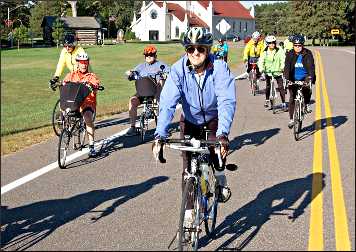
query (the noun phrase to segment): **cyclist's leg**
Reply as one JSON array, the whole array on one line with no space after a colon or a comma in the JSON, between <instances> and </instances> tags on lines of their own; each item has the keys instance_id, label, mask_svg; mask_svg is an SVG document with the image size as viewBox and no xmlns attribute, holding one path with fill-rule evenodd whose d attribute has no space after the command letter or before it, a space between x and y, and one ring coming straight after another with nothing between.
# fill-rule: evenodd
<instances>
[{"instance_id":1,"label":"cyclist's leg","mask_svg":"<svg viewBox=\"0 0 356 252\"><path fill-rule=\"evenodd\" d=\"M265 107L268 106L268 103L270 95L271 81L271 77L267 75L265 75L266 81L265 96Z\"/></svg>"},{"instance_id":2,"label":"cyclist's leg","mask_svg":"<svg viewBox=\"0 0 356 252\"><path fill-rule=\"evenodd\" d=\"M295 103L294 99L296 98L297 87L295 87L294 85L292 86L287 87L289 88L289 106L288 104L289 111L289 115L291 121L293 119L294 107Z\"/></svg>"},{"instance_id":3,"label":"cyclist's leg","mask_svg":"<svg viewBox=\"0 0 356 252\"><path fill-rule=\"evenodd\" d=\"M277 76L276 79L278 86L281 98L283 105L285 102L285 91L283 85L283 80L282 76Z\"/></svg>"},{"instance_id":4,"label":"cyclist's leg","mask_svg":"<svg viewBox=\"0 0 356 252\"><path fill-rule=\"evenodd\" d=\"M140 104L140 102L139 98L135 95L131 97L129 103L129 113L130 123L131 127L135 127L136 120L137 114L137 108Z\"/></svg>"}]
</instances>

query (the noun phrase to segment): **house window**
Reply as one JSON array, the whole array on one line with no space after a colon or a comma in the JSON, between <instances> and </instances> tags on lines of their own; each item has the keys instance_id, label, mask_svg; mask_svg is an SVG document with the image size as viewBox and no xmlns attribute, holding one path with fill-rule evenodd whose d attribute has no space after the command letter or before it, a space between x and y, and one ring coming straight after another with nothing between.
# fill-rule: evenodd
<instances>
[{"instance_id":1,"label":"house window","mask_svg":"<svg viewBox=\"0 0 356 252\"><path fill-rule=\"evenodd\" d=\"M180 27L176 26L175 31L175 37L179 37L179 28Z\"/></svg>"},{"instance_id":2,"label":"house window","mask_svg":"<svg viewBox=\"0 0 356 252\"><path fill-rule=\"evenodd\" d=\"M247 31L247 22L245 22L245 31Z\"/></svg>"},{"instance_id":3,"label":"house window","mask_svg":"<svg viewBox=\"0 0 356 252\"><path fill-rule=\"evenodd\" d=\"M233 21L233 32L235 32L235 21Z\"/></svg>"},{"instance_id":4,"label":"house window","mask_svg":"<svg viewBox=\"0 0 356 252\"><path fill-rule=\"evenodd\" d=\"M150 13L151 20L152 19L156 19L157 17L157 11L154 9L152 9Z\"/></svg>"},{"instance_id":5,"label":"house window","mask_svg":"<svg viewBox=\"0 0 356 252\"><path fill-rule=\"evenodd\" d=\"M239 23L240 24L239 27L239 32L241 32L242 26L241 20Z\"/></svg>"}]
</instances>

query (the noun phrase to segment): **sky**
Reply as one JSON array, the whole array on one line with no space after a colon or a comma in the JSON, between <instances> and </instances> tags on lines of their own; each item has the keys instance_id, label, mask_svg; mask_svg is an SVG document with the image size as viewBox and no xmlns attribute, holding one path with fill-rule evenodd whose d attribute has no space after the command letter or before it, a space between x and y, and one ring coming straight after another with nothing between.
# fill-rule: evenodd
<instances>
[{"instance_id":1,"label":"sky","mask_svg":"<svg viewBox=\"0 0 356 252\"><path fill-rule=\"evenodd\" d=\"M248 9L248 8L254 6L252 5L268 4L272 4L276 2L287 2L285 1L240 1L241 4Z\"/></svg>"}]
</instances>

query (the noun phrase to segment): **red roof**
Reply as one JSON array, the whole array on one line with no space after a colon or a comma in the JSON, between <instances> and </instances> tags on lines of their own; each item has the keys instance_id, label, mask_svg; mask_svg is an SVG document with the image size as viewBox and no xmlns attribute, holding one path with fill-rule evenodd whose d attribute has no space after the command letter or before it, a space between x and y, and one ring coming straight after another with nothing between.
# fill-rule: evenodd
<instances>
[{"instance_id":1,"label":"red roof","mask_svg":"<svg viewBox=\"0 0 356 252\"><path fill-rule=\"evenodd\" d=\"M167 5L168 13L172 13L175 16L181 21L183 22L185 17L185 13L187 13L188 19L188 21L190 25L191 26L208 27L208 25L196 15L193 13L191 13L191 14L179 5L174 3L167 3ZM160 8L163 7L163 2L154 1L155 5L156 3Z\"/></svg>"},{"instance_id":2,"label":"red roof","mask_svg":"<svg viewBox=\"0 0 356 252\"><path fill-rule=\"evenodd\" d=\"M213 2L212 0L214 15L215 15L227 17L241 18L246 19L253 19L253 18L250 14L249 10L244 7L240 2L241 1L228 1L214 0ZM197 1L205 8L207 8L209 4L209 1Z\"/></svg>"}]
</instances>

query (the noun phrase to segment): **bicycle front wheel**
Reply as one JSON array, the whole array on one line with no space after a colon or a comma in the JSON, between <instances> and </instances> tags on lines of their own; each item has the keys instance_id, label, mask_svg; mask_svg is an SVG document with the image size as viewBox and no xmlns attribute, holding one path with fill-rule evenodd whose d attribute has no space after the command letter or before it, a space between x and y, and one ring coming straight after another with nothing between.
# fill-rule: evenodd
<instances>
[{"instance_id":1,"label":"bicycle front wheel","mask_svg":"<svg viewBox=\"0 0 356 252\"><path fill-rule=\"evenodd\" d=\"M215 228L217 215L218 199L218 195L219 191L217 187L217 182L213 172L211 168L208 174L207 189L208 187L207 194L203 196L204 205L203 203L204 211L204 221L206 234L210 237L213 237L214 232Z\"/></svg>"},{"instance_id":2,"label":"bicycle front wheel","mask_svg":"<svg viewBox=\"0 0 356 252\"><path fill-rule=\"evenodd\" d=\"M295 104L293 117L294 123L293 129L294 135L295 140L298 141L299 139L299 135L301 128L301 117L300 112L301 114L300 107L301 105L299 100L295 100Z\"/></svg>"},{"instance_id":3,"label":"bicycle front wheel","mask_svg":"<svg viewBox=\"0 0 356 252\"><path fill-rule=\"evenodd\" d=\"M178 251L189 251L191 250L195 251L198 249L199 231L199 207L197 191L194 178L191 178L186 181L184 189L182 196L182 200L180 214L178 234ZM192 210L192 218L190 222L185 221L185 216L186 210ZM192 208L188 205L189 201Z\"/></svg>"},{"instance_id":4,"label":"bicycle front wheel","mask_svg":"<svg viewBox=\"0 0 356 252\"><path fill-rule=\"evenodd\" d=\"M57 136L60 136L61 132L63 128L63 116L60 109L60 99L58 99L53 109L52 114L52 125L54 132Z\"/></svg>"},{"instance_id":5,"label":"bicycle front wheel","mask_svg":"<svg viewBox=\"0 0 356 252\"><path fill-rule=\"evenodd\" d=\"M61 169L64 169L66 166L66 160L69 155L75 152L74 145L74 139L70 131L66 129L64 129L61 133L59 138L58 151L58 164Z\"/></svg>"}]
</instances>

